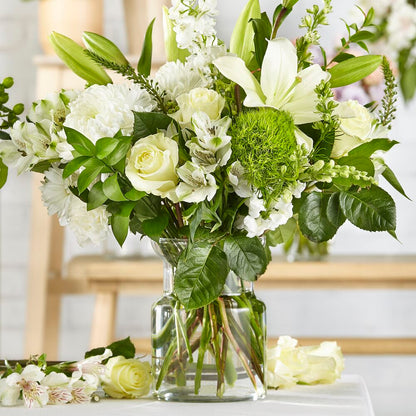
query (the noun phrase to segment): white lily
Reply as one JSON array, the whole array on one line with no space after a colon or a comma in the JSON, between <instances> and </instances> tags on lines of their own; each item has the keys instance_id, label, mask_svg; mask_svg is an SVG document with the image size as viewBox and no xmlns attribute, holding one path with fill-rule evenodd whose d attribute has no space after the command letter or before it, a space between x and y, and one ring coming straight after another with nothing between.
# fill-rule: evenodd
<instances>
[{"instance_id":1,"label":"white lily","mask_svg":"<svg viewBox=\"0 0 416 416\"><path fill-rule=\"evenodd\" d=\"M314 89L322 80L329 81L330 74L322 70L320 66L316 64L298 72L297 67L297 56L295 47L288 39L280 37L269 41L262 65L260 83L247 68L243 60L234 56L224 56L215 60L214 64L222 74L242 87L247 95L243 104L247 107L270 107L289 112L293 118L295 125L310 123L320 119L320 115L316 110L317 97ZM296 128L296 134L299 145L305 143L309 149L313 141Z\"/></svg>"}]
</instances>

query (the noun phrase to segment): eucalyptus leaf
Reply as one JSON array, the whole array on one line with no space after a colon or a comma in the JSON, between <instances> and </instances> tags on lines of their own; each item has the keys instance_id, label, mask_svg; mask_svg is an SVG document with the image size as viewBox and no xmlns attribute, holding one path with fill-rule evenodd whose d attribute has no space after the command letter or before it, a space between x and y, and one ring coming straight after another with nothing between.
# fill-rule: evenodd
<instances>
[{"instance_id":1,"label":"eucalyptus leaf","mask_svg":"<svg viewBox=\"0 0 416 416\"><path fill-rule=\"evenodd\" d=\"M183 252L179 258L174 281L174 290L180 301L184 306L186 310L196 309L204 306L216 299L220 294L222 290L229 272L229 268L226 255L221 249L206 242L201 241L194 244L191 249Z\"/></svg>"},{"instance_id":2,"label":"eucalyptus leaf","mask_svg":"<svg viewBox=\"0 0 416 416\"><path fill-rule=\"evenodd\" d=\"M322 192L312 192L307 195L299 211L299 224L300 230L308 239L317 243L327 241L333 237L338 229L327 217L327 209L330 195Z\"/></svg>"},{"instance_id":3,"label":"eucalyptus leaf","mask_svg":"<svg viewBox=\"0 0 416 416\"><path fill-rule=\"evenodd\" d=\"M387 231L396 229L396 213L395 204L392 198L387 192L375 185L368 189L364 189L343 191L340 194L340 205L344 214L351 223L364 230L371 231Z\"/></svg>"},{"instance_id":4,"label":"eucalyptus leaf","mask_svg":"<svg viewBox=\"0 0 416 416\"><path fill-rule=\"evenodd\" d=\"M251 238L244 236L231 236L225 239L225 240L223 249L227 257L230 269L243 280L254 281L265 272L268 263L265 250L259 238Z\"/></svg>"}]
</instances>

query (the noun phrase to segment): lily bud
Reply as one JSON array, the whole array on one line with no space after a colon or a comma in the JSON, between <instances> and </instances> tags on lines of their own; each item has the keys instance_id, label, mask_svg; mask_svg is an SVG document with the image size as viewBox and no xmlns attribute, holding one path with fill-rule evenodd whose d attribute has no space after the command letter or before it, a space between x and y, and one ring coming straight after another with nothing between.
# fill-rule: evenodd
<instances>
[{"instance_id":1,"label":"lily bud","mask_svg":"<svg viewBox=\"0 0 416 416\"><path fill-rule=\"evenodd\" d=\"M82 40L89 51L90 51L111 62L113 62L119 65L127 65L128 63L126 58L120 50L113 42L106 38L98 34L91 32L83 32Z\"/></svg>"},{"instance_id":2,"label":"lily bud","mask_svg":"<svg viewBox=\"0 0 416 416\"><path fill-rule=\"evenodd\" d=\"M104 70L85 53L85 49L70 38L56 32L52 32L50 36L50 41L57 55L73 72L88 82L88 84L99 84L104 85L113 82Z\"/></svg>"},{"instance_id":3,"label":"lily bud","mask_svg":"<svg viewBox=\"0 0 416 416\"><path fill-rule=\"evenodd\" d=\"M235 54L241 58L248 65L253 58L254 46L254 31L252 23L250 23L250 19L261 19L261 13L259 0L249 0L239 17L232 33L230 43L230 52Z\"/></svg>"},{"instance_id":4,"label":"lily bud","mask_svg":"<svg viewBox=\"0 0 416 416\"><path fill-rule=\"evenodd\" d=\"M293 7L299 0L283 0L282 2L282 6L287 9L292 9Z\"/></svg>"},{"instance_id":5,"label":"lily bud","mask_svg":"<svg viewBox=\"0 0 416 416\"><path fill-rule=\"evenodd\" d=\"M164 38L166 57L167 61L173 61L180 60L181 62L185 62L186 57L189 56L189 52L184 49L180 49L177 45L176 38L176 34L173 27L173 24L169 17L169 9L165 6L163 6L163 20Z\"/></svg>"}]
</instances>

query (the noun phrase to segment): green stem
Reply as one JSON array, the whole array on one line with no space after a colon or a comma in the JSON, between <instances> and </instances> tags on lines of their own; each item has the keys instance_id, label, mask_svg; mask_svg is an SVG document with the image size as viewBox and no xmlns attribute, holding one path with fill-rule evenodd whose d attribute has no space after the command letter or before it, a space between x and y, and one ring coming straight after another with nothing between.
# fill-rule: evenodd
<instances>
[{"instance_id":1,"label":"green stem","mask_svg":"<svg viewBox=\"0 0 416 416\"><path fill-rule=\"evenodd\" d=\"M275 39L277 35L277 32L279 28L288 14L290 13L291 9L290 9L283 7L282 8L276 20L274 25L273 30L271 37L271 40Z\"/></svg>"},{"instance_id":2,"label":"green stem","mask_svg":"<svg viewBox=\"0 0 416 416\"><path fill-rule=\"evenodd\" d=\"M219 342L218 319L215 310L214 303L208 304L208 309L210 318L211 330L211 343L216 363L217 375L217 397L223 397L225 387L224 382L224 374L221 370L220 346Z\"/></svg>"},{"instance_id":3,"label":"green stem","mask_svg":"<svg viewBox=\"0 0 416 416\"><path fill-rule=\"evenodd\" d=\"M208 306L204 306L203 311L204 311L203 315L202 324L202 330L200 338L200 346L198 352L198 356L196 368L195 379L195 383L194 388L195 394L199 394L199 391L201 386L201 382L203 367L203 362L207 348L208 348L210 336L210 323L208 310Z\"/></svg>"}]
</instances>

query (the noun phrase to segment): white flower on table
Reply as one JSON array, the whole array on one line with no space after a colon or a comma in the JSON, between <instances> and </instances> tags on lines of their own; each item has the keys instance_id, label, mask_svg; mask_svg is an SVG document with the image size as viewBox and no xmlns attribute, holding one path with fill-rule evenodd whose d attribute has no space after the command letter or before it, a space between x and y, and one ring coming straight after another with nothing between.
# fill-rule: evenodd
<instances>
[{"instance_id":1,"label":"white flower on table","mask_svg":"<svg viewBox=\"0 0 416 416\"><path fill-rule=\"evenodd\" d=\"M15 406L21 393L26 407L40 407L46 405L49 399L48 390L46 386L39 384L45 376L45 374L38 366L30 364L24 368L21 374L15 372L0 381L0 395L1 401L4 406Z\"/></svg>"},{"instance_id":2,"label":"white flower on table","mask_svg":"<svg viewBox=\"0 0 416 416\"><path fill-rule=\"evenodd\" d=\"M71 402L73 397L72 394L72 388L70 385L70 378L63 373L52 372L44 377L41 382L41 385L47 387L49 396L48 404L54 405L55 404L65 404Z\"/></svg>"}]
</instances>

